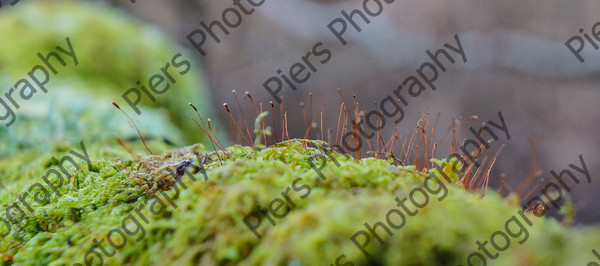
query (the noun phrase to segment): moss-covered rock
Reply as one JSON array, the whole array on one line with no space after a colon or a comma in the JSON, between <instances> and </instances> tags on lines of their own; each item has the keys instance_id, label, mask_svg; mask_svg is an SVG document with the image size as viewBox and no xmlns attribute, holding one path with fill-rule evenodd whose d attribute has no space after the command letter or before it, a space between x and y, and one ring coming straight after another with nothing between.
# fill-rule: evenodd
<instances>
[{"instance_id":1,"label":"moss-covered rock","mask_svg":"<svg viewBox=\"0 0 600 266\"><path fill-rule=\"evenodd\" d=\"M429 203L413 217L407 216L405 225L399 229L390 229L394 236L389 236L382 228L378 229L383 245L373 237L366 249L371 257L365 257L350 238L360 230L367 230L363 224L385 221L387 212L397 206L393 198L407 196L414 188L422 188L426 173L417 171L411 166L395 166L392 161L368 158L358 161L333 153L322 171L326 181L311 167L311 162L320 169L325 148L322 142L292 140L258 151L245 147L234 146L227 149L230 159L224 152L208 153L199 145L173 150L162 155L130 160L104 158L93 162L91 167L77 171L67 185L62 187L60 197L54 195L48 203L30 205L35 211L20 230L13 228L10 235L0 240L6 263L55 265L84 263L85 254L92 249L94 239L101 241L109 254L114 251L104 239L112 229L121 229L124 218L130 232L138 231L127 236L127 243L112 256L102 256L105 264L251 265L330 265L343 253L342 263L352 262L356 265L464 265L470 253L479 250L475 242L488 240L495 231L503 230L507 220L514 216L520 218L528 233L523 245L516 242L525 239L525 234L511 240L511 245L494 260L488 260L489 265L562 265L585 264L589 258L580 255L582 251L599 245L598 229L581 230L564 228L552 219L538 218L530 214L519 214L520 209L515 198L507 200L493 193L482 198L481 194L469 192L454 184L446 184L448 191L443 200L437 201L443 194L431 195ZM273 227L264 217L259 230L260 240L242 220L255 210L256 205L266 208L295 182L296 188L287 195L295 205L284 218L273 218L277 225ZM190 172L197 172L198 161L204 162L208 179L200 172L193 175L196 181L183 174L182 169L189 166ZM1 202L8 205L10 196L3 193ZM113 234L113 243L120 244L121 238ZM305 189L296 189L303 185L310 187L310 193ZM97 255L88 255L93 259L98 262ZM186 187L176 183L179 178ZM179 190L179 196L174 198L175 190ZM331 158L340 163L339 168Z\"/></svg>"}]
</instances>

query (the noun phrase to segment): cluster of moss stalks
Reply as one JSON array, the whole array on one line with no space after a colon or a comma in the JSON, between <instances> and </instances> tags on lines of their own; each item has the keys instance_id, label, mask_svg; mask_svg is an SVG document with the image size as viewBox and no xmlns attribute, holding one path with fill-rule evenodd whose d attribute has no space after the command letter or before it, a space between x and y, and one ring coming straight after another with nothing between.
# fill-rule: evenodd
<instances>
[{"instance_id":1,"label":"cluster of moss stalks","mask_svg":"<svg viewBox=\"0 0 600 266\"><path fill-rule=\"evenodd\" d=\"M132 159L101 157L72 175L59 196L54 195L48 203L31 205L35 211L18 230L14 228L10 235L0 240L4 264L55 265L82 263L85 253L92 248L92 240L102 240L110 230L121 228L121 221L136 208L142 205L141 212L150 222L145 226L145 237L138 235L128 236L127 244L112 257L104 257L106 265L136 264L153 265L322 265L332 263L341 253L357 265L463 265L468 255L476 249L475 240L485 241L494 231L503 230L504 223L520 209L516 199L505 199L492 192L482 199L481 194L468 192L456 184L448 184L448 196L441 202L433 200L414 217L408 217L406 225L391 237L381 232L385 245L380 245L374 239L367 249L371 255L368 259L355 247L350 238L366 222L372 223L383 220L387 211L395 206L394 197L405 195L413 188L422 186L426 173L415 170L413 166L395 166L392 160L368 158L357 160L333 153L340 167L330 162L324 169L325 181L312 169L309 162L320 163L319 157L325 144L317 141L291 140L260 150L254 150L248 147L233 146L226 149L229 157L223 151L209 153L200 145L170 150L159 156L145 156ZM532 222L526 243L518 244L514 239L509 249L500 253L498 258L488 262L492 265L585 265L591 256L581 253L599 245L598 229L565 229L554 220L527 215ZM242 221L243 217L252 212L255 205L266 206L298 177L311 187L312 193L306 199L290 196L297 205L285 219L277 220L277 226L263 225L258 231L264 236L259 240ZM169 206L159 215L153 215L147 202L159 187L166 189L175 182L173 174L181 162L202 159L207 170L207 182L199 172L195 183L185 176L187 189L182 189L174 202L178 207ZM16 200L3 190L0 199L6 204Z\"/></svg>"}]
</instances>

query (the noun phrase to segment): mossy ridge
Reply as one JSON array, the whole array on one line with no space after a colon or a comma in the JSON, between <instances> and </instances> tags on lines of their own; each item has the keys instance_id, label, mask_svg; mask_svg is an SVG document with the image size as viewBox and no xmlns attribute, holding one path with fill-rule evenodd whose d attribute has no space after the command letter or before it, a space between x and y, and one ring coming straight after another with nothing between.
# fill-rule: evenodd
<instances>
[{"instance_id":1,"label":"mossy ridge","mask_svg":"<svg viewBox=\"0 0 600 266\"><path fill-rule=\"evenodd\" d=\"M82 169L78 170L69 163L65 165L71 176L63 179L64 185L60 188L61 197L56 197L52 191L51 203L43 204L38 204L31 198L38 190L30 191L27 201L35 211L33 216L49 222L43 227L36 227L29 232L35 234L48 226L56 226L52 223L62 221L62 217L53 218L47 217L49 213L61 208L61 200L82 200L91 197L95 202L106 197L97 197L107 188L124 190L131 189L137 190L143 186L136 183L127 183L136 179L126 178L127 173L122 173L119 179L108 179L119 172L140 159L119 159L131 156L120 147L105 146L105 144L92 144L88 148L92 162L90 169L84 160L75 160ZM33 183L45 184L41 178L44 172L51 168L56 168L56 164L49 159L54 156L60 159L72 147L64 143L55 143L53 151L48 153L40 154L23 153L11 160L0 160L0 166L4 166L0 172L3 182L3 188L0 192L0 198L5 205L17 201L17 195L23 195ZM149 141L149 143L160 150L166 150L169 146L161 141ZM137 143L130 143L132 149L140 151L142 145ZM116 182L120 179L124 180L122 184L112 184L109 182ZM119 198L114 195L108 194L112 201ZM36 219L32 218L28 220L37 223ZM57 179L50 179L57 185ZM91 195L85 194L91 192L96 193ZM116 158L114 159L100 159L102 158ZM136 200L140 195L135 195Z\"/></svg>"},{"instance_id":2,"label":"mossy ridge","mask_svg":"<svg viewBox=\"0 0 600 266\"><path fill-rule=\"evenodd\" d=\"M187 265L202 263L225 265L275 265L288 264L311 265L329 263L342 253L357 264L416 265L453 265L464 262L469 253L476 248L474 242L502 227L504 222L520 208L515 202L502 199L498 194L491 193L483 200L479 194L467 192L457 186L449 185L448 197L441 202L434 200L416 216L408 218L406 226L387 239L384 247L373 242L369 247L372 257L368 262L349 239L366 222L381 221L387 211L395 206L393 197L401 195L422 182L424 174L411 167L393 166L390 161L369 158L358 161L333 153L340 164L339 168L330 162L323 172L328 178L324 183L308 164L324 147L321 141L290 140L256 152L250 147L233 146L228 148L230 160L222 153L207 153L208 182L191 182L176 201L177 210L170 206L159 216L152 215L147 205L141 212L151 221L146 227L146 237L139 242L134 241L139 236L129 237L127 246L111 258L104 258L107 264L152 264L173 263ZM147 181L156 185L160 181L169 182L167 167L174 167L182 161L192 159L195 153L205 151L200 145L170 151L162 155L133 160L96 161L90 172L86 169L77 172L75 181L64 187L65 195L53 198L51 203L34 208L43 225L31 219L32 225L2 240L2 248L14 255L13 264L48 263L52 265L81 262L93 239L101 239L109 230L117 228L130 211L150 197ZM519 248L514 245L490 264L517 264L525 261L533 264L562 265L571 260L582 261L574 256L577 250L600 243L599 239L590 234L577 241L568 238L572 231L560 227L555 221L528 216L534 222L528 242ZM242 218L253 210L256 204L265 206L298 176L313 190L310 196L303 200L296 196L290 196L298 206L275 227L263 226L261 233L264 237L259 241L242 222ZM72 216L72 208L81 208L77 219ZM22 245L23 250L10 246L9 241ZM43 232L50 225L57 229ZM317 148L306 147L309 143Z\"/></svg>"}]
</instances>

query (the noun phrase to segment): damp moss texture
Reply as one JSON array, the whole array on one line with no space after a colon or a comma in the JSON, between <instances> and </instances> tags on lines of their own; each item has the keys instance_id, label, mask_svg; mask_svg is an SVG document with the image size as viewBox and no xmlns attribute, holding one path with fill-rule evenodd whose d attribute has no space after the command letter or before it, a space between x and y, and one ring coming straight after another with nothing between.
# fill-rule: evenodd
<instances>
[{"instance_id":1,"label":"damp moss texture","mask_svg":"<svg viewBox=\"0 0 600 266\"><path fill-rule=\"evenodd\" d=\"M366 257L350 239L367 224L385 222L387 212L398 207L395 198L404 198L422 185L428 173L411 166L398 166L394 160L348 158L328 150L323 142L307 140L290 140L265 148L230 146L225 151L213 152L205 137L188 119L192 113L186 103L191 99L204 115L209 114L208 99L197 67L155 102L145 99L142 103L144 115L134 118L140 130L148 136L148 146L158 155L149 155L140 141L135 141L137 134L127 120L109 104L139 80L146 80L181 50L155 29L144 25L105 5L79 2L24 2L0 12L0 32L3 42L0 52L0 82L8 88L39 63L36 54L52 50L69 36L80 59L80 65L61 68L48 84L49 94L38 93L16 110L17 120L12 128L0 127L0 218L7 220L8 206L18 206L25 210L25 215L12 209L10 228L0 222L0 264L5 265L87 265L99 265L100 257L104 265L331 265L343 254L340 265L351 262L355 265L465 265L469 255L479 249L475 241L486 241L497 231L504 231L506 221L514 216L519 218L528 234L510 238L510 247L498 253L497 259L487 259L488 265L585 265L594 259L590 249L600 247L600 230L594 227L580 228L563 227L557 221L525 214L531 225L526 224L520 214L519 199L514 196L504 198L491 191L484 197L478 192L466 191L453 181L443 181L448 190L443 200L431 194L428 204L406 220L401 229L390 228L392 236L377 228L381 243L371 234ZM294 205L285 217L274 219L275 227L264 216L255 236L243 220L259 206L265 209L288 188L310 187L310 194L294 190L288 194ZM55 176L48 179L58 188L55 192L40 177L59 166L50 158L67 156L72 149L78 151L81 140L85 144L91 163L75 158L80 169L65 163L70 176L64 176L61 185ZM322 170L325 180L310 165L321 167L324 151L332 152ZM131 153L114 141L115 136L124 140ZM445 168L450 180L458 180L458 176ZM93 244L99 241L103 250ZM185 173L187 168L195 180Z\"/></svg>"},{"instance_id":2,"label":"damp moss texture","mask_svg":"<svg viewBox=\"0 0 600 266\"><path fill-rule=\"evenodd\" d=\"M441 202L432 194L429 204L413 217L408 217L402 229L392 229L393 237L380 230L383 245L373 238L366 249L371 256L366 258L350 239L358 230L365 230L363 224L384 221L386 213L397 206L393 198L405 196L414 188L422 187L426 172L415 171L414 166L397 166L390 160L368 158L357 160L332 153L339 167L329 158L322 172L327 178L324 182L309 163L321 166L325 143L302 140L291 140L257 151L247 147L234 146L227 148L230 158L223 153L207 153L201 144L172 150L163 154L130 159L101 157L79 171L72 168L73 174L60 190L61 196L53 195L44 203L29 202L35 211L19 226L14 225L10 234L0 240L5 265L70 265L84 262L85 253L93 248L94 239L101 241L112 229L121 229L123 219L129 231L126 243L122 248L114 249L104 241L104 248L112 257L103 256L104 265L328 265L342 254L356 265L463 265L470 253L477 250L476 241L486 241L496 231L504 230L505 222L520 211L516 198L504 198L491 192L483 198L480 193L467 192L455 184L447 183L448 193ZM489 265L584 265L594 258L586 251L600 245L599 230L591 228L583 229L564 228L554 220L526 214L532 225L524 224L529 236L522 245L516 241L525 239L525 235L512 239L510 247L493 260L488 260ZM258 232L263 236L259 240L243 222L243 218L254 210L255 205L266 207L299 177L298 185L308 185L312 191L306 198L300 198L306 193L288 194L296 205L285 218L275 220L278 224L272 227L265 219ZM196 182L186 175L180 178L186 188L176 182L178 169L186 161L196 165L203 161L207 180L201 171L195 174ZM16 194L24 191L14 188L2 191L0 198L4 204L12 203ZM124 242L119 236L112 236L116 246ZM126 220L132 214L143 227L137 227L132 219Z\"/></svg>"}]
</instances>

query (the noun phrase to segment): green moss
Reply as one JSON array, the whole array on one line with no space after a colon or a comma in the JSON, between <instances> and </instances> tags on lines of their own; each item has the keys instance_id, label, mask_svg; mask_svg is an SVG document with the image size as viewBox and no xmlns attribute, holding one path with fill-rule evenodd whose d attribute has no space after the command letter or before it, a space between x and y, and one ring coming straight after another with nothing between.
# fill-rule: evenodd
<instances>
[{"instance_id":1,"label":"green moss","mask_svg":"<svg viewBox=\"0 0 600 266\"><path fill-rule=\"evenodd\" d=\"M125 140L138 139L137 132L122 114L110 104L110 97L87 95L76 90L64 88L61 92L69 94L68 98L56 94L40 95L42 97L31 99L18 112L17 121L12 127L0 129L0 157L9 157L24 151L47 152L52 150L53 146L60 145L64 146L75 145L83 140L87 143L93 143L116 144L113 138L118 137ZM143 108L144 115L136 119L136 123L140 130L147 138L165 140L171 143L185 143L185 136L180 132L179 128L170 121L168 114L157 109Z\"/></svg>"},{"instance_id":2,"label":"green moss","mask_svg":"<svg viewBox=\"0 0 600 266\"><path fill-rule=\"evenodd\" d=\"M238 264L247 265L319 265L333 263L340 254L359 265L449 265L464 264L468 255L477 249L475 240L485 241L495 230L503 230L505 221L520 211L515 198L507 200L491 192L485 198L448 183L448 196L440 203L435 198L414 217L408 217L405 227L394 231L391 238L381 231L385 244L381 246L373 237L367 250L372 255L368 260L354 245L349 238L359 230L364 230L363 224L384 221L387 211L396 207L394 197L405 195L414 188L421 187L425 174L410 167L394 166L391 161L369 158L358 161L334 154L341 167L329 161L322 173L328 178L324 182L308 163L320 164L318 156L324 150L305 146L323 147L323 142L292 140L256 152L247 147L234 146L227 149L232 158L227 160L223 153L200 154L200 160L205 160L209 180L204 182L202 174L196 174L196 183L183 176L187 187L174 202L178 207L167 206L161 214L151 214L150 201L140 211L150 222L144 226L146 234L142 240L139 234L128 237L128 244L111 258L104 257L106 264L165 264L192 265L200 263L228 265ZM121 221L162 186L175 184L168 170L175 171L180 162L197 159L194 154L205 150L201 145L166 152L160 156L153 156L132 160L98 160L93 163L93 172L83 168L62 190L64 195L52 199L50 203L34 206L36 219L30 218L26 227L0 241L1 247L13 257L12 263L21 264L49 263L55 265L83 262L83 256L92 246L93 239L103 239L111 229L121 228ZM590 229L586 232L562 227L552 220L527 215L534 225L528 228L530 238L522 245L514 243L489 265L561 265L586 262L578 253L599 245L598 229ZM309 185L312 193L303 200L293 192L289 195L297 206L273 228L265 219L259 232L264 238L258 239L241 220L258 204L264 208L297 178L303 178L299 184ZM10 241L24 248L20 249L9 245ZM7 196L3 194L3 203L8 204Z\"/></svg>"},{"instance_id":3,"label":"green moss","mask_svg":"<svg viewBox=\"0 0 600 266\"><path fill-rule=\"evenodd\" d=\"M166 138L179 145L190 144L205 141L205 137L198 133L189 116L194 114L187 104L192 101L204 115L209 115L208 94L201 79L202 70L194 64L188 74L178 75L170 67L176 81L164 95L155 95L156 103L143 95L141 105L143 114L138 117L120 96L129 89L137 87L136 82L140 81L147 87L148 79L155 74L161 74L161 70L176 54L181 53L192 63L193 58L181 48L170 41L153 26L145 26L116 9L105 4L76 1L20 2L19 7L0 11L0 36L3 46L0 52L0 80L5 92L20 79L26 78L34 66L42 64L37 54L45 55L56 50L57 46L67 48L65 38L69 37L79 62L76 67L68 56L63 56L67 65L63 67L56 59L51 59L57 71L56 75L51 75L46 95L40 90L29 100L23 100L15 93L15 97L21 108L15 111L17 119L14 125L8 129L0 125L0 157L13 155L24 149L42 152L50 150L53 141L65 141L76 144L83 139L92 142L102 141L116 136L126 139L137 135L122 114L110 104L113 99L138 122L143 132L150 132L149 128L158 128L149 135L158 138Z\"/></svg>"},{"instance_id":4,"label":"green moss","mask_svg":"<svg viewBox=\"0 0 600 266\"><path fill-rule=\"evenodd\" d=\"M64 180L64 185L46 201L34 202L35 191L25 198L33 211L0 242L0 262L5 265L57 265L81 263L95 240L104 240L109 231L121 228L122 221L132 215L143 226L144 238L140 232L127 237L127 244L112 257L103 256L105 264L246 265L328 265L341 255L358 265L462 265L471 252L478 250L475 241L485 241L520 210L516 196L505 199L492 192L486 196L466 191L457 185L459 178L447 165L441 170L450 177L447 196L440 202L432 195L429 203L390 236L379 229L383 244L372 237L367 250L372 256L366 258L349 238L360 230L366 230L363 224L384 221L389 210L397 207L394 198L407 196L414 188L422 188L427 172L417 171L415 166L396 166L393 160L366 158L359 161L332 153L339 166L329 159L322 172L325 180L311 167L311 162L319 166L326 144L318 141L293 140L255 151L251 147L231 146L224 152L210 153L200 144L178 149L171 145L206 140L188 119L190 99L206 112L206 96L196 67L154 103L146 99L143 103L143 115L135 118L140 129L149 138L148 144L158 155L142 157L130 154L112 140L115 136L124 139L132 152L146 152L140 141L127 141L138 135L124 117L109 104L139 80L145 81L182 50L171 43L154 28L141 25L113 9L101 4L90 5L79 2L33 2L23 4L0 15L0 36L6 41L0 53L0 81L9 87L39 63L36 53L50 51L70 36L81 65L62 68L49 82L49 94L37 94L17 111L17 122L10 129L0 128L0 202L3 206L2 213L35 183L42 182L41 177L47 170L57 168L50 160L51 156L61 157L83 140L93 162L77 170L70 166L72 176ZM599 228L565 228L553 220L527 215L534 225L527 227L530 236L523 245L515 242L495 260L489 261L490 265L560 265L585 264L592 258L581 253L600 245ZM260 240L242 221L258 205L264 208L295 182L311 187L310 195L296 192L288 193L296 206L273 227L264 219L259 231ZM207 167L208 181L200 173L194 174L197 181L191 182L187 176L181 177L188 189L178 186L172 174L187 161L203 161ZM171 197L178 188L180 193L173 201L177 208L170 206L162 192ZM165 203L164 208L159 213L156 195ZM257 125L256 136L269 135ZM430 170L441 179L442 171ZM133 220L129 220L129 229L134 227ZM139 215L147 218L147 225Z\"/></svg>"}]
</instances>

